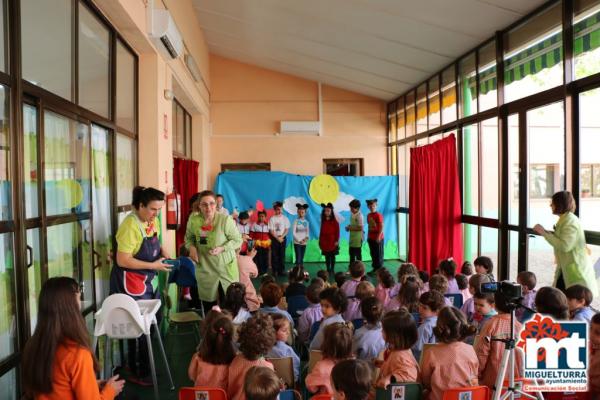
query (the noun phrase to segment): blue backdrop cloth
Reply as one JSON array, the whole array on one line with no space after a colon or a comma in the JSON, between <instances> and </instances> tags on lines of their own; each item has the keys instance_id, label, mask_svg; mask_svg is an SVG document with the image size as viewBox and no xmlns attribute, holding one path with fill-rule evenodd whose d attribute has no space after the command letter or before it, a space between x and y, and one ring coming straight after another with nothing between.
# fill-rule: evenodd
<instances>
[{"instance_id":1,"label":"blue backdrop cloth","mask_svg":"<svg viewBox=\"0 0 600 400\"><path fill-rule=\"evenodd\" d=\"M305 176L279 172L267 172L263 171L249 172L232 171L219 174L214 187L215 192L224 195L224 205L231 212L235 210L242 211L251 208L255 209L260 201L266 210L271 210L274 201L284 201L284 214L288 217L291 226L297 217L295 203L305 203L309 205L307 216L310 228L310 239L305 257L306 262L319 262L323 260L318 248L318 239L320 224L321 206L312 199L309 193L309 189L313 176ZM365 200L378 198L378 211L383 214L385 243L384 252L386 259L398 258L398 221L396 212L398 201L398 178L394 176L366 176L364 177L333 177L339 185L339 194L333 203L335 208L336 216L340 222L340 250L339 261L347 260L348 233L344 228L348 225L350 218L349 202L355 198L361 201L361 212L364 217L364 229L363 260L371 260L366 242L367 234L367 224L366 217L369 211ZM289 261L292 256L292 236L291 229L288 235L288 250L286 260Z\"/></svg>"}]
</instances>

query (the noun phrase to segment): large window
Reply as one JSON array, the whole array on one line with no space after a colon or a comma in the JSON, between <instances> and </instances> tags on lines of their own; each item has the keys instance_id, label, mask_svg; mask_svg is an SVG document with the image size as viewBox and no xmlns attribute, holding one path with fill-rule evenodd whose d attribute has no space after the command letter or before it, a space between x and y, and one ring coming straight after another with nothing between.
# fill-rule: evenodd
<instances>
[{"instance_id":1,"label":"large window","mask_svg":"<svg viewBox=\"0 0 600 400\"><path fill-rule=\"evenodd\" d=\"M457 131L457 149L459 155L464 253L466 259L471 260L478 255L488 255L498 263L498 277L515 279L518 272L528 269L537 273L540 285L550 284L555 267L552 248L531 229L538 223L551 231L558 218L550 209L551 196L557 191L571 190L575 196L578 214L584 229L592 263L597 264L600 260L600 192L600 112L600 0L575 0L569 3L555 1L516 22L394 100L395 104L404 104L407 135L389 144L397 149L397 172L399 179L399 212L400 238L407 233L410 190L408 181L411 147L424 145ZM422 132L419 108L424 86L428 90L428 131Z\"/></svg>"},{"instance_id":2,"label":"large window","mask_svg":"<svg viewBox=\"0 0 600 400\"><path fill-rule=\"evenodd\" d=\"M21 398L18 369L21 349L37 325L39 292L49 277L70 276L85 286L82 311L87 321L93 322L93 314L108 291L108 274L114 257L112 243L120 213L130 210L131 192L136 183L137 155L137 59L106 19L97 12L92 2L81 0L0 0L0 399ZM19 11L20 19L7 21L6 12L13 8ZM9 123L9 115L23 115L18 124ZM21 68L8 68L10 60L19 61ZM18 182L23 186L16 191L12 182ZM16 153L14 143L21 143Z\"/></svg>"},{"instance_id":3,"label":"large window","mask_svg":"<svg viewBox=\"0 0 600 400\"><path fill-rule=\"evenodd\" d=\"M49 0L45 1L31 0L21 0L21 29L23 78L28 81L68 100L74 100L72 65L72 33L73 4L72 0Z\"/></svg>"},{"instance_id":4,"label":"large window","mask_svg":"<svg viewBox=\"0 0 600 400\"><path fill-rule=\"evenodd\" d=\"M191 158L192 148L192 132L191 127L192 121L191 116L183 106L176 100L173 101L172 120L172 139L173 153L177 156Z\"/></svg>"}]
</instances>

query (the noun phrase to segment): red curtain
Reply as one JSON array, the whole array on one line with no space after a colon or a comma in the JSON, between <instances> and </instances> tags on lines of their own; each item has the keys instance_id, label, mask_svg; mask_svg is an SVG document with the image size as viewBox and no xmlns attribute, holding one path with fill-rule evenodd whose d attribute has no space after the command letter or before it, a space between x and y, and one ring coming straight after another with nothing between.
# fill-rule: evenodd
<instances>
[{"instance_id":1,"label":"red curtain","mask_svg":"<svg viewBox=\"0 0 600 400\"><path fill-rule=\"evenodd\" d=\"M451 135L432 144L411 149L410 172L409 250L409 261L413 263L421 270L425 270L431 274L437 267L440 261L449 257L453 257L457 264L461 265L463 257L460 192L456 151L455 134Z\"/></svg>"},{"instance_id":2,"label":"red curtain","mask_svg":"<svg viewBox=\"0 0 600 400\"><path fill-rule=\"evenodd\" d=\"M174 189L181 197L181 225L176 234L176 246L177 252L183 243L186 229L187 221L190 212L188 203L191 196L198 192L198 175L199 163L198 161L176 158L174 158L174 168L173 173Z\"/></svg>"}]
</instances>

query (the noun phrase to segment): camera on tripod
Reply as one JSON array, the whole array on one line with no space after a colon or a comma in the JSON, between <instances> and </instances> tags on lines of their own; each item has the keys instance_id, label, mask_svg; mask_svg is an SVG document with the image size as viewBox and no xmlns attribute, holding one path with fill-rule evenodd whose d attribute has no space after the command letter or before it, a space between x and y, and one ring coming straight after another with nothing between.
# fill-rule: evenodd
<instances>
[{"instance_id":1,"label":"camera on tripod","mask_svg":"<svg viewBox=\"0 0 600 400\"><path fill-rule=\"evenodd\" d=\"M522 297L522 289L521 285L513 282L505 281L500 282L490 282L481 284L481 293L494 293L496 297L501 297L505 301L509 303L514 303L519 301Z\"/></svg>"}]
</instances>

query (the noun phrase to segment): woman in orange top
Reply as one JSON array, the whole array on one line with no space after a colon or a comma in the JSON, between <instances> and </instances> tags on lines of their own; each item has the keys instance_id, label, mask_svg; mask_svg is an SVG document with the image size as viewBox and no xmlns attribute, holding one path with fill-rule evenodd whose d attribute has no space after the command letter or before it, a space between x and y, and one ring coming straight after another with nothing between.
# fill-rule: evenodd
<instances>
[{"instance_id":1,"label":"woman in orange top","mask_svg":"<svg viewBox=\"0 0 600 400\"><path fill-rule=\"evenodd\" d=\"M22 367L25 390L28 396L38 400L111 400L123 390L124 380L118 380L118 375L112 377L107 381L98 385L95 374L99 370L98 363L90 347L89 337L84 319L80 311L81 301L81 293L78 283L71 278L65 277L50 278L45 282L40 292L38 320L33 336L26 344L23 354Z\"/></svg>"}]
</instances>

